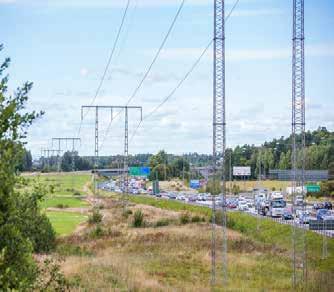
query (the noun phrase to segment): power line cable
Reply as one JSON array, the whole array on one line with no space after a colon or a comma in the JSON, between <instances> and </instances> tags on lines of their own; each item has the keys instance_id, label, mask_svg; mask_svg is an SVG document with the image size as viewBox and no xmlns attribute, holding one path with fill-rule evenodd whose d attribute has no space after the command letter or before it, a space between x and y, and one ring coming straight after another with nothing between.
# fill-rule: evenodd
<instances>
[{"instance_id":1,"label":"power line cable","mask_svg":"<svg viewBox=\"0 0 334 292\"><path fill-rule=\"evenodd\" d=\"M144 121L148 119L150 117L162 107L175 93L182 85L188 78L195 69L200 62L207 51L211 46L213 42L213 40L211 40L202 52L201 54L196 60L188 71L184 76L168 95L164 98L162 102L153 109L150 113L145 116L144 117L142 121L140 121L130 139L131 142L138 130Z\"/></svg>"},{"instance_id":2,"label":"power line cable","mask_svg":"<svg viewBox=\"0 0 334 292\"><path fill-rule=\"evenodd\" d=\"M210 40L210 41L203 51L202 51L200 55L195 61L191 67L184 76L179 82L173 90L164 98L160 104L156 106L153 110L142 119L137 126L133 134L130 139L130 143L131 142L142 124L142 123L150 117L164 105L175 93L182 85L188 78L198 65L205 54L212 44L214 40ZM236 0L228 15L226 16L225 21L226 23L230 17L237 6L240 0Z\"/></svg>"},{"instance_id":3,"label":"power line cable","mask_svg":"<svg viewBox=\"0 0 334 292\"><path fill-rule=\"evenodd\" d=\"M159 48L150 64L144 74L138 85L135 89L131 96L126 103L127 107L134 98L135 98L151 71L153 67L161 53L161 52L165 45L169 37L184 6L186 0L182 0L182 1L179 7L165 36L164 37L162 42ZM112 121L111 121L108 126L105 137L104 138L100 147L100 149L102 148L104 144L111 127L112 123ZM123 111L124 110L120 110L115 116L114 119L118 117Z\"/></svg>"},{"instance_id":4,"label":"power line cable","mask_svg":"<svg viewBox=\"0 0 334 292\"><path fill-rule=\"evenodd\" d=\"M112 61L118 42L124 25L131 1L132 0L127 0L127 3L123 13L122 19L113 45L112 50L107 61L103 74L101 78L94 96L91 103L89 104L92 106L97 98L100 92L106 77L108 71ZM80 135L82 124L83 119L86 117L89 112L89 109L85 114L81 120L78 132L78 136Z\"/></svg>"}]
</instances>

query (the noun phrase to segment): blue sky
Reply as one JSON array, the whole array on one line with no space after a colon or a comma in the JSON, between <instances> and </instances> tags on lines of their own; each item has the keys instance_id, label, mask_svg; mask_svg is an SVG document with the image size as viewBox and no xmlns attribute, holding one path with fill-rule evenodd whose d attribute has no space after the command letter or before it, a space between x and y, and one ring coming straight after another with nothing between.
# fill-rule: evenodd
<instances>
[{"instance_id":1,"label":"blue sky","mask_svg":"<svg viewBox=\"0 0 334 292\"><path fill-rule=\"evenodd\" d=\"M47 114L30 129L27 146L38 156L42 147L51 147L51 137L77 136L80 122L80 106L90 103L97 87L113 44L125 5L127 0L0 0L0 42L6 46L0 57L10 56L12 60L10 71L10 85L12 89L26 80L34 81L34 88L30 96L29 109L43 109ZM226 62L227 142L229 146L246 143L259 144L265 140L289 134L291 115L291 70L292 0L241 0L226 25ZM212 48L191 76L176 93L154 116L145 121L130 145L130 153L157 152L160 148L175 153L192 152L210 153L212 148ZM96 104L103 105L124 105L134 90L152 59L177 10L180 0L132 0L120 42ZM169 93L188 70L212 37L212 0L187 0L179 19L149 77L131 104L143 106L144 114L149 112ZM334 131L334 95L332 87L334 74L334 2L330 0L305 0L307 129L314 129L321 125ZM109 123L110 112L102 112L100 121L101 155L123 153L123 114L114 121L107 136L103 138ZM80 154L92 156L94 149L94 115L91 111L82 123ZM139 121L139 114L130 112L130 136ZM226 12L230 10L235 1L229 0L226 4Z\"/></svg>"}]
</instances>

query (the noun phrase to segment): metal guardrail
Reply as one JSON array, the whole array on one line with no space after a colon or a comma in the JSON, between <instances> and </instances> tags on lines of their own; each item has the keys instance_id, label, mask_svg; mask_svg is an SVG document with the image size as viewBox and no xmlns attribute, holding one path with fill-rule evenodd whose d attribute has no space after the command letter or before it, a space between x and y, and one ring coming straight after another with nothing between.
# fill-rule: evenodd
<instances>
[{"instance_id":1,"label":"metal guardrail","mask_svg":"<svg viewBox=\"0 0 334 292\"><path fill-rule=\"evenodd\" d=\"M334 230L334 220L310 220L309 225L309 229L312 230L330 230Z\"/></svg>"}]
</instances>

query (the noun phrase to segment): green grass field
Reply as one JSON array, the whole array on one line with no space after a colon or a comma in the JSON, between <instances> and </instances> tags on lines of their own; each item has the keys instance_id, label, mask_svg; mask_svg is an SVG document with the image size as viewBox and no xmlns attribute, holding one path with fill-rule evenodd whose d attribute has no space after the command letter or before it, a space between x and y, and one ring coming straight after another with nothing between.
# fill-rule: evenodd
<instances>
[{"instance_id":1,"label":"green grass field","mask_svg":"<svg viewBox=\"0 0 334 292\"><path fill-rule=\"evenodd\" d=\"M50 211L46 212L46 213L49 219L57 234L57 235L61 236L70 235L76 228L79 224L84 222L87 220L87 216L83 215L79 213L63 212L56 212Z\"/></svg>"},{"instance_id":2,"label":"green grass field","mask_svg":"<svg viewBox=\"0 0 334 292\"><path fill-rule=\"evenodd\" d=\"M75 174L71 173L69 174L63 173L58 174L45 174L38 176L26 176L25 178L29 180L34 180L38 181L44 185L49 186L54 186L54 195L59 196L71 196L75 193L80 193L82 196L84 193L84 186L91 181L91 176L88 174Z\"/></svg>"},{"instance_id":3,"label":"green grass field","mask_svg":"<svg viewBox=\"0 0 334 292\"><path fill-rule=\"evenodd\" d=\"M47 211L46 213L58 236L70 235L76 228L79 224L87 220L87 216L77 213L66 212L66 208L82 208L89 207L89 204L81 199L79 195L86 195L84 186L89 183L91 179L90 174L62 173L56 174L42 174L38 176L32 176L26 175L25 177L28 181L28 185L21 189L22 191L31 189L33 183L39 183L48 187L48 190L53 189L53 192L48 194L46 198L41 203L41 209L54 208L62 208L65 210L59 212Z\"/></svg>"},{"instance_id":4,"label":"green grass field","mask_svg":"<svg viewBox=\"0 0 334 292\"><path fill-rule=\"evenodd\" d=\"M69 197L48 197L42 202L41 207L44 209L52 207L54 208L58 208L61 206L64 208L73 208L88 207L89 205L88 203L84 201L79 198Z\"/></svg>"}]
</instances>

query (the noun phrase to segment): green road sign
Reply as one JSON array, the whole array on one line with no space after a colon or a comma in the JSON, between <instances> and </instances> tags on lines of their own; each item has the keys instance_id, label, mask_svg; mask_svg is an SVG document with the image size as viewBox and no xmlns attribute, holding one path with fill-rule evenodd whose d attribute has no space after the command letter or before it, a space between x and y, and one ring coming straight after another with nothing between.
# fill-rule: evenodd
<instances>
[{"instance_id":1,"label":"green road sign","mask_svg":"<svg viewBox=\"0 0 334 292\"><path fill-rule=\"evenodd\" d=\"M313 193L320 192L321 189L319 185L308 185L306 186L307 192L308 193Z\"/></svg>"}]
</instances>

